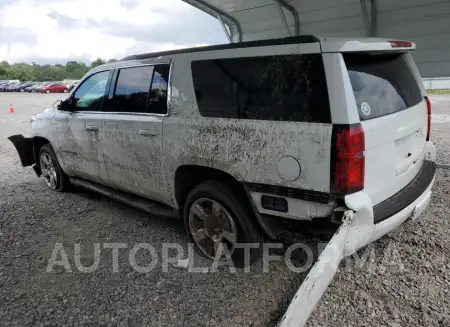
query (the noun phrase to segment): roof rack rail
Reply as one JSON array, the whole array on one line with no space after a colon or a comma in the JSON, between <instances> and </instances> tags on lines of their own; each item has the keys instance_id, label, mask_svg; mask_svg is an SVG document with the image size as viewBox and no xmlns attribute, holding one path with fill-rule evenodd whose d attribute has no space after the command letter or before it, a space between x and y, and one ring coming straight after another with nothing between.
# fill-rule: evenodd
<instances>
[{"instance_id":1,"label":"roof rack rail","mask_svg":"<svg viewBox=\"0 0 450 327\"><path fill-rule=\"evenodd\" d=\"M301 35L290 37L280 38L263 40L249 41L224 44L209 46L198 47L182 49L166 51L152 53L140 54L128 56L120 60L123 61L137 59L145 59L163 56L174 55L179 54L200 52L209 51L219 50L234 49L251 47L270 46L291 44L310 43L316 43L320 41L317 37L310 35Z\"/></svg>"}]
</instances>

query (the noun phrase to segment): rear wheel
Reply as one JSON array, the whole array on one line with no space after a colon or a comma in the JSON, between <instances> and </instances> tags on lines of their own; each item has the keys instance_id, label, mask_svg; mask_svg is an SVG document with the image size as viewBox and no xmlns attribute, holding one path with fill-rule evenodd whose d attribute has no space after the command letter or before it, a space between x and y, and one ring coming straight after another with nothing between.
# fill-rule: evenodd
<instances>
[{"instance_id":1,"label":"rear wheel","mask_svg":"<svg viewBox=\"0 0 450 327\"><path fill-rule=\"evenodd\" d=\"M252 214L247 203L246 203L226 184L216 181L206 181L196 186L189 194L185 202L184 211L184 219L187 232L190 240L194 245L197 252L201 255L211 260L218 259L223 262L231 259L236 267L244 267L256 261L260 256L261 250L262 236L257 228L253 224Z\"/></svg>"},{"instance_id":2,"label":"rear wheel","mask_svg":"<svg viewBox=\"0 0 450 327\"><path fill-rule=\"evenodd\" d=\"M39 163L43 179L48 188L55 191L65 191L70 189L70 182L68 177L61 168L54 152L50 144L46 144L41 147L39 154Z\"/></svg>"}]
</instances>

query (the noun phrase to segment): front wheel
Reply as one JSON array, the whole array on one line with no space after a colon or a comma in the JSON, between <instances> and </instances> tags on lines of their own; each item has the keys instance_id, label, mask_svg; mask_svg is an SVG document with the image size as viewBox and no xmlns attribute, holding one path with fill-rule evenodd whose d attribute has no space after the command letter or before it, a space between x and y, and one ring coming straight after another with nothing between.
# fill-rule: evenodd
<instances>
[{"instance_id":1,"label":"front wheel","mask_svg":"<svg viewBox=\"0 0 450 327\"><path fill-rule=\"evenodd\" d=\"M245 267L257 260L261 254L262 235L254 224L251 211L248 204L226 184L211 180L197 185L189 194L185 202L184 211L184 220L188 236L199 254L211 260L217 259L221 262L231 260L236 267Z\"/></svg>"},{"instance_id":2,"label":"front wheel","mask_svg":"<svg viewBox=\"0 0 450 327\"><path fill-rule=\"evenodd\" d=\"M51 93L50 90L47 90L46 92L47 94Z\"/></svg>"},{"instance_id":3,"label":"front wheel","mask_svg":"<svg viewBox=\"0 0 450 327\"><path fill-rule=\"evenodd\" d=\"M68 93L68 90L66 89L65 88L63 92L65 93Z\"/></svg>"},{"instance_id":4,"label":"front wheel","mask_svg":"<svg viewBox=\"0 0 450 327\"><path fill-rule=\"evenodd\" d=\"M68 176L64 172L61 168L54 152L50 144L46 144L41 147L39 154L39 162L42 175L44 179L45 183L49 189L56 191L64 191L70 189L70 184Z\"/></svg>"}]
</instances>

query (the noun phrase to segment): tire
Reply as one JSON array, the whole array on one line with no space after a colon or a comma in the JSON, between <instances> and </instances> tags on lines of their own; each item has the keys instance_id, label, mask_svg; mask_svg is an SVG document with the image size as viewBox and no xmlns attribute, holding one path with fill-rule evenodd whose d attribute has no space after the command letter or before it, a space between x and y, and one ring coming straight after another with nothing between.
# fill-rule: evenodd
<instances>
[{"instance_id":1,"label":"tire","mask_svg":"<svg viewBox=\"0 0 450 327\"><path fill-rule=\"evenodd\" d=\"M20 89L20 92L25 92L25 90L24 89Z\"/></svg>"},{"instance_id":2,"label":"tire","mask_svg":"<svg viewBox=\"0 0 450 327\"><path fill-rule=\"evenodd\" d=\"M71 188L69 177L66 175L60 166L56 156L52 147L50 144L46 144L41 147L39 154L39 164L42 174L45 183L49 189L60 192L65 191L69 191Z\"/></svg>"},{"instance_id":3,"label":"tire","mask_svg":"<svg viewBox=\"0 0 450 327\"><path fill-rule=\"evenodd\" d=\"M47 95L48 94L52 92L49 90L46 91Z\"/></svg>"},{"instance_id":4,"label":"tire","mask_svg":"<svg viewBox=\"0 0 450 327\"><path fill-rule=\"evenodd\" d=\"M235 267L241 268L250 265L255 261L260 258L262 251L262 235L258 229L254 224L251 210L249 205L230 187L226 184L214 180L210 180L201 183L191 190L186 199L183 212L185 226L190 242L193 243L196 250L202 256L211 260L214 258L215 249L214 244L222 243L226 244L231 255L229 259L233 261ZM225 238L215 235L216 227L211 227L217 224L213 223L206 219L201 220L196 213L197 204L204 209L203 213L207 212L207 217L212 217L215 223L219 220L230 222L220 225L228 225L220 234L234 230L234 237L230 237L230 234ZM246 263L245 252L242 244L257 244L258 248L249 248L250 255ZM223 209L219 215L220 219L215 219L213 213L213 206L217 208L221 206ZM236 242L241 244L240 248L233 248L232 243L230 239L236 240ZM220 261L225 261L229 258L224 258ZM224 241L217 242L217 238ZM212 205L208 207L209 200Z\"/></svg>"},{"instance_id":5,"label":"tire","mask_svg":"<svg viewBox=\"0 0 450 327\"><path fill-rule=\"evenodd\" d=\"M67 93L70 92L66 89L65 88L63 92L65 93Z\"/></svg>"}]
</instances>

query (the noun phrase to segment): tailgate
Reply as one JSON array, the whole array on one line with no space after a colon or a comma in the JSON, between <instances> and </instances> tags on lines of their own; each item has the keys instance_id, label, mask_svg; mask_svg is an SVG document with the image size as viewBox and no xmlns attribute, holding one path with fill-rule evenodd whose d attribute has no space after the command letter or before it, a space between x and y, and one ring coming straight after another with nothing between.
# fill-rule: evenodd
<instances>
[{"instance_id":1,"label":"tailgate","mask_svg":"<svg viewBox=\"0 0 450 327\"><path fill-rule=\"evenodd\" d=\"M427 105L416 78L408 62L409 54L401 53L375 54L343 54L346 63L365 136L365 190L375 205L391 197L407 186L417 175L421 169L424 161L424 153L427 131Z\"/></svg>"}]
</instances>

